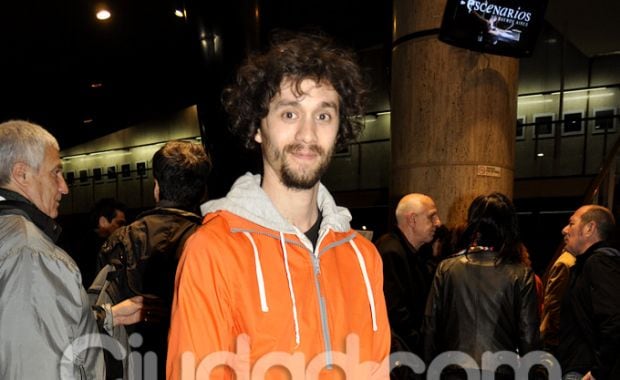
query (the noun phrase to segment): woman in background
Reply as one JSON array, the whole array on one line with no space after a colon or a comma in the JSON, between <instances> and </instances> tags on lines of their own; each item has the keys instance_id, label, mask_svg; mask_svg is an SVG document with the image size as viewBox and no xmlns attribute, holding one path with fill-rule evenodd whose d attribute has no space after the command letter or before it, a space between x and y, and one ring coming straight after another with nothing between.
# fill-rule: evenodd
<instances>
[{"instance_id":1,"label":"woman in background","mask_svg":"<svg viewBox=\"0 0 620 380\"><path fill-rule=\"evenodd\" d=\"M469 208L467 226L460 239L462 250L439 264L429 296L425 316L425 356L428 363L445 351L458 351L467 355L452 355L450 361L453 365L446 368L442 374L441 379L467 379L466 372L480 373L482 354L486 352L511 351L522 356L533 350L539 349L539 321L534 273L523 261L516 212L508 197L499 193L476 197ZM483 371L495 372L495 379L514 379L514 371L505 365L497 368L482 368Z\"/></svg>"}]
</instances>

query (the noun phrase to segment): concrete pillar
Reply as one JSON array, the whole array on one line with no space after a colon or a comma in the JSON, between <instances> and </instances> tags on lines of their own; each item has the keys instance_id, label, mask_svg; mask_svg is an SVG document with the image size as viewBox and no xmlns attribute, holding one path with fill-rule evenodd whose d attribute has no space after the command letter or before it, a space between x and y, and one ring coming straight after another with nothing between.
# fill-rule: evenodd
<instances>
[{"instance_id":1,"label":"concrete pillar","mask_svg":"<svg viewBox=\"0 0 620 380\"><path fill-rule=\"evenodd\" d=\"M498 191L512 197L514 166L518 70L518 59L474 52L445 44L436 38L446 2L442 0L394 0L392 71L391 156L391 183L390 192L391 204L395 204L403 195L412 192L426 193L435 199L442 222L453 225L465 221L468 205L477 195Z\"/></svg>"}]
</instances>

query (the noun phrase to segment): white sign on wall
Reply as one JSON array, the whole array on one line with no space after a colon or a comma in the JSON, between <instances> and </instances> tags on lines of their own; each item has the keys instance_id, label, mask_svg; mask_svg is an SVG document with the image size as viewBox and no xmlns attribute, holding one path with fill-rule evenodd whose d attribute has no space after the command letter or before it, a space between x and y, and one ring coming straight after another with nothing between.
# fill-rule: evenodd
<instances>
[{"instance_id":1,"label":"white sign on wall","mask_svg":"<svg viewBox=\"0 0 620 380\"><path fill-rule=\"evenodd\" d=\"M494 177L500 178L501 176L501 168L496 166L480 165L478 165L477 168L476 172L477 176L481 176Z\"/></svg>"}]
</instances>

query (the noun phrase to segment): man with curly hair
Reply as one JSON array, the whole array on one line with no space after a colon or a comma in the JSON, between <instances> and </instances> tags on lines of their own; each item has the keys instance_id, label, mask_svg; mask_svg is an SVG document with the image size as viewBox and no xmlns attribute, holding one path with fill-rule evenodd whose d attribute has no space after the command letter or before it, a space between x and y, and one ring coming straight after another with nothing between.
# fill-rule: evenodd
<instances>
[{"instance_id":1,"label":"man with curly hair","mask_svg":"<svg viewBox=\"0 0 620 380\"><path fill-rule=\"evenodd\" d=\"M384 379L388 377L386 357L389 353L390 335L382 288L382 267L380 257L371 243L351 229L349 210L337 206L320 179L328 167L335 148L349 143L361 130L360 117L366 91L360 69L349 51L337 48L325 37L299 34L275 41L266 53L251 56L240 69L235 83L224 91L224 105L231 117L233 131L242 138L246 148L261 147L263 166L263 175L247 174L239 178L225 198L208 202L202 206L203 224L188 240L177 272L168 354L167 371L168 379L251 378L318 378Z\"/></svg>"}]
</instances>

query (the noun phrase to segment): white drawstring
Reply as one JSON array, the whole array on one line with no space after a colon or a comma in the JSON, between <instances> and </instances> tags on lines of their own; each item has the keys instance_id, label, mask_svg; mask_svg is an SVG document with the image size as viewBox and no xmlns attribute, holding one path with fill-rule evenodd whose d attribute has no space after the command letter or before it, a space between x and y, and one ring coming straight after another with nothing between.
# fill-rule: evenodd
<instances>
[{"instance_id":1,"label":"white drawstring","mask_svg":"<svg viewBox=\"0 0 620 380\"><path fill-rule=\"evenodd\" d=\"M374 297L368 276L365 261L357 246L353 240L349 241L355 252L361 269L365 284L367 293L368 300L370 305L372 322L373 326L373 331L377 331L378 329L376 317L376 313L375 306Z\"/></svg>"},{"instance_id":2,"label":"white drawstring","mask_svg":"<svg viewBox=\"0 0 620 380\"><path fill-rule=\"evenodd\" d=\"M288 260L288 254L285 243L284 234L280 231L280 240L284 258L285 270L292 304L292 308L295 330L295 341L298 346L300 343L300 338L299 323L296 304L296 300L292 282ZM350 243L354 250L364 279L368 300L370 305L372 322L374 331L378 330L374 297L370 283L364 259L353 239ZM244 235L248 238L253 248L256 271L256 276L258 285L261 307L261 311L265 312L269 311L266 298L264 280L261 264L257 247L250 233L243 231Z\"/></svg>"},{"instance_id":3,"label":"white drawstring","mask_svg":"<svg viewBox=\"0 0 620 380\"><path fill-rule=\"evenodd\" d=\"M284 238L284 234L280 231L280 240L282 248L284 259L285 267L290 295L292 303L292 309L294 321L295 329L295 341L298 346L300 344L300 340L299 323L297 313L295 293L294 293L290 271L288 260L288 255L286 247Z\"/></svg>"},{"instance_id":4,"label":"white drawstring","mask_svg":"<svg viewBox=\"0 0 620 380\"><path fill-rule=\"evenodd\" d=\"M253 248L255 261L256 272L256 276L259 290L259 294L261 305L261 312L268 312L269 310L266 299L265 290L264 279L260 260L257 248L255 243L253 239L249 233L244 231L244 235L249 239Z\"/></svg>"}]
</instances>

